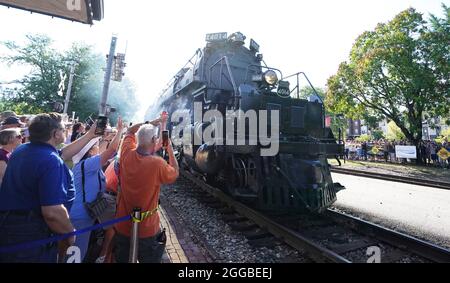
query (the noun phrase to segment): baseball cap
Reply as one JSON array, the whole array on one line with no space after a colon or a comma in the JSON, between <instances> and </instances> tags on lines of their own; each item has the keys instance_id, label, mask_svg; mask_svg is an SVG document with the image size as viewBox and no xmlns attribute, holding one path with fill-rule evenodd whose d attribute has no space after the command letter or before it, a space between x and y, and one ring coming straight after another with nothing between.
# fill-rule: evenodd
<instances>
[{"instance_id":1,"label":"baseball cap","mask_svg":"<svg viewBox=\"0 0 450 283\"><path fill-rule=\"evenodd\" d=\"M100 137L98 137L93 139L79 152L79 153L74 156L73 156L72 160L74 164L78 164L89 150L100 140Z\"/></svg>"},{"instance_id":2,"label":"baseball cap","mask_svg":"<svg viewBox=\"0 0 450 283\"><path fill-rule=\"evenodd\" d=\"M13 116L6 118L2 123L2 125L14 125L18 124L20 125L24 125L17 116Z\"/></svg>"}]
</instances>

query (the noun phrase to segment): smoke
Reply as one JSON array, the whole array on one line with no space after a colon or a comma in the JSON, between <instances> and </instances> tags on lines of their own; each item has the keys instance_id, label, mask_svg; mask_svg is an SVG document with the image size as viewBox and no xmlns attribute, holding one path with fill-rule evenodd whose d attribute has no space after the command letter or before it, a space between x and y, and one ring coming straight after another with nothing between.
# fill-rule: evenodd
<instances>
[{"instance_id":1,"label":"smoke","mask_svg":"<svg viewBox=\"0 0 450 283\"><path fill-rule=\"evenodd\" d=\"M168 111L169 115L175 111L179 110L188 109L189 98L185 96L180 97L176 99L170 103L163 103L171 96L169 95L161 97L160 97L155 103L148 108L145 114L145 120L147 121L152 120L158 118L163 111Z\"/></svg>"}]
</instances>

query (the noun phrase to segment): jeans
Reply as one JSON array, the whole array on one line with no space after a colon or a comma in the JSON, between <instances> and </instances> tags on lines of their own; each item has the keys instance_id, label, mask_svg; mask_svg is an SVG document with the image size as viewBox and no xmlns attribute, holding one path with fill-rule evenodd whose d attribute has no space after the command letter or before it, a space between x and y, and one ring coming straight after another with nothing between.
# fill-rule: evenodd
<instances>
[{"instance_id":1,"label":"jeans","mask_svg":"<svg viewBox=\"0 0 450 283\"><path fill-rule=\"evenodd\" d=\"M363 149L362 151L362 155L364 158L364 160L368 160L367 152L368 151Z\"/></svg>"},{"instance_id":2,"label":"jeans","mask_svg":"<svg viewBox=\"0 0 450 283\"><path fill-rule=\"evenodd\" d=\"M161 263L166 244L165 232L158 232L155 236L147 238L140 238L138 248L138 259L140 263ZM130 242L130 238L116 233L114 237L114 250L115 258L117 263L129 263Z\"/></svg>"},{"instance_id":3,"label":"jeans","mask_svg":"<svg viewBox=\"0 0 450 283\"><path fill-rule=\"evenodd\" d=\"M21 214L6 212L0 212L0 247L30 242L49 238L53 236L47 225L42 217L36 213L31 211L28 213ZM54 242L49 244L31 247L9 253L0 253L0 263L57 263L57 243Z\"/></svg>"}]
</instances>

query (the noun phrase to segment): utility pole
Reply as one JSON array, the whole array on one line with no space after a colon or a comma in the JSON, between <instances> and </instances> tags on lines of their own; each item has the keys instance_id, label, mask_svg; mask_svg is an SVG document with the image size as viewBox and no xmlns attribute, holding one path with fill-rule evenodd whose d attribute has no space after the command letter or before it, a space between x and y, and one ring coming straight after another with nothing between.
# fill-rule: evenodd
<instances>
[{"instance_id":1,"label":"utility pole","mask_svg":"<svg viewBox=\"0 0 450 283\"><path fill-rule=\"evenodd\" d=\"M63 114L66 115L67 115L68 107L70 99L72 86L73 82L73 80L75 69L75 63L72 63L70 69L70 73L68 87L66 96L64 105L64 109Z\"/></svg>"},{"instance_id":2,"label":"utility pole","mask_svg":"<svg viewBox=\"0 0 450 283\"><path fill-rule=\"evenodd\" d=\"M111 77L113 64L114 63L115 51L117 43L117 36L113 36L111 41L110 50L107 63L107 67L106 69L104 83L101 101L100 104L99 112L99 116L106 116L107 106L107 102L109 89Z\"/></svg>"}]
</instances>

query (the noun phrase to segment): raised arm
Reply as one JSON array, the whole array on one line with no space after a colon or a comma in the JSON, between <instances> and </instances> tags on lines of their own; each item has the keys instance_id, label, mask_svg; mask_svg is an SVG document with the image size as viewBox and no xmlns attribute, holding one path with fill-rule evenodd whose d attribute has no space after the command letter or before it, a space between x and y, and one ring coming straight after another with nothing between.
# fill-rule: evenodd
<instances>
[{"instance_id":1,"label":"raised arm","mask_svg":"<svg viewBox=\"0 0 450 283\"><path fill-rule=\"evenodd\" d=\"M117 152L121 138L123 130L123 122L120 116L118 119L117 130L117 132L115 136L112 140L108 148L102 153L101 154L101 164L102 166L106 164L108 160L112 158L113 155Z\"/></svg>"},{"instance_id":2,"label":"raised arm","mask_svg":"<svg viewBox=\"0 0 450 283\"><path fill-rule=\"evenodd\" d=\"M63 148L62 151L61 158L65 161L69 161L73 158L72 157L79 153L89 142L91 140L96 137L95 133L96 127L96 123L94 123L88 132L83 136L77 140Z\"/></svg>"},{"instance_id":3,"label":"raised arm","mask_svg":"<svg viewBox=\"0 0 450 283\"><path fill-rule=\"evenodd\" d=\"M169 139L169 144L167 148L167 150L169 158L169 165L173 167L177 173L177 177L179 174L179 167L178 162L174 154L171 139Z\"/></svg>"},{"instance_id":4,"label":"raised arm","mask_svg":"<svg viewBox=\"0 0 450 283\"><path fill-rule=\"evenodd\" d=\"M130 152L135 149L136 149L136 139L135 135L136 133L142 125L145 125L143 123L139 123L128 128L126 135L123 140L120 147L120 157L121 159L127 155Z\"/></svg>"}]
</instances>

